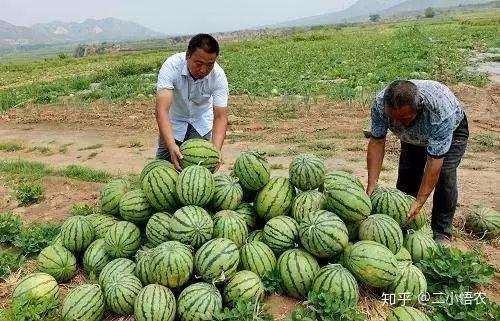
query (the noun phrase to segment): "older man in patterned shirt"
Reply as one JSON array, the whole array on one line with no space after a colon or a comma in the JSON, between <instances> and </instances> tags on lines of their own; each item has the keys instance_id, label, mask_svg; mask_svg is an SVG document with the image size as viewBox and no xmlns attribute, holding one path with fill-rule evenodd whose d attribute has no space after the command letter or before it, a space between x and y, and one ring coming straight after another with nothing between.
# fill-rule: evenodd
<instances>
[{"instance_id":1,"label":"older man in patterned shirt","mask_svg":"<svg viewBox=\"0 0 500 321\"><path fill-rule=\"evenodd\" d=\"M465 151L469 134L467 120L461 103L447 86L435 81L425 80L399 80L392 83L378 94L374 100L371 113L372 124L370 141L368 146L367 159L368 176L367 193L371 194L375 188L380 173L384 155L386 136L388 129L396 135L401 141L397 188L402 191L416 198L408 213L408 223L412 220L421 209L434 189L431 227L432 226L435 240L439 242L451 240L452 224L458 198L457 177L457 168Z\"/></svg>"}]
</instances>

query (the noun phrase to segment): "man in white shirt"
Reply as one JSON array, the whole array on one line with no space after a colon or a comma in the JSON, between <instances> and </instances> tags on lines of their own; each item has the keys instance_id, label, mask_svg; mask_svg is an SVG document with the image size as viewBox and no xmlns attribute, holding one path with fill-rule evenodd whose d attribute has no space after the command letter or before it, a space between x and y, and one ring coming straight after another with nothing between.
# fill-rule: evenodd
<instances>
[{"instance_id":1,"label":"man in white shirt","mask_svg":"<svg viewBox=\"0 0 500 321\"><path fill-rule=\"evenodd\" d=\"M156 101L156 118L159 130L158 148L156 154L157 158L171 160L175 167L180 171L179 160L182 156L178 146L187 139L196 138L212 139L215 146L220 152L225 138L228 120L227 104L228 100L228 84L226 76L223 70L216 61L219 54L219 44L213 37L207 34L198 34L191 39L188 45L187 52L174 54L163 63L158 75Z\"/></svg>"}]
</instances>

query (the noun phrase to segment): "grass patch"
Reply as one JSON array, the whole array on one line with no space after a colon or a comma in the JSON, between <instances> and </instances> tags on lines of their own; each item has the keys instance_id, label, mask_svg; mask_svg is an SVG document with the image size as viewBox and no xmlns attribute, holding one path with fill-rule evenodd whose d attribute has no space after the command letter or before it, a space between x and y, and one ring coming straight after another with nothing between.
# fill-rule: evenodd
<instances>
[{"instance_id":1,"label":"grass patch","mask_svg":"<svg viewBox=\"0 0 500 321\"><path fill-rule=\"evenodd\" d=\"M12 321L24 321L28 320L33 321L58 321L59 319L57 315L59 300L57 297L48 296L41 299L28 296L21 296L13 301L10 307L0 313L0 319Z\"/></svg>"},{"instance_id":2,"label":"grass patch","mask_svg":"<svg viewBox=\"0 0 500 321\"><path fill-rule=\"evenodd\" d=\"M283 169L285 168L283 164L276 163L272 163L271 165L270 163L270 169L275 170Z\"/></svg>"},{"instance_id":3,"label":"grass patch","mask_svg":"<svg viewBox=\"0 0 500 321\"><path fill-rule=\"evenodd\" d=\"M22 222L19 216L11 213L0 213L0 243L7 243L12 242L19 233L21 232Z\"/></svg>"},{"instance_id":4,"label":"grass patch","mask_svg":"<svg viewBox=\"0 0 500 321\"><path fill-rule=\"evenodd\" d=\"M21 267L25 260L25 258L22 254L7 250L0 250L0 279L8 277L11 274L16 271Z\"/></svg>"},{"instance_id":5,"label":"grass patch","mask_svg":"<svg viewBox=\"0 0 500 321\"><path fill-rule=\"evenodd\" d=\"M47 223L33 223L21 231L21 233L17 236L13 242L13 244L27 254L40 252L44 248L51 244L55 237L59 234L60 230L60 226L55 224L46 222Z\"/></svg>"},{"instance_id":6,"label":"grass patch","mask_svg":"<svg viewBox=\"0 0 500 321\"><path fill-rule=\"evenodd\" d=\"M1 144L0 145L0 151L9 152L13 152L22 150L25 148L21 145L16 143L3 143Z\"/></svg>"},{"instance_id":7,"label":"grass patch","mask_svg":"<svg viewBox=\"0 0 500 321\"><path fill-rule=\"evenodd\" d=\"M43 199L44 189L43 185L39 183L35 182L23 182L18 185L15 189L15 194L16 198L22 206L27 206L38 203Z\"/></svg>"},{"instance_id":8,"label":"grass patch","mask_svg":"<svg viewBox=\"0 0 500 321\"><path fill-rule=\"evenodd\" d=\"M114 177L108 172L94 169L78 165L70 165L65 168L56 172L61 176L88 182L99 182L106 183Z\"/></svg>"},{"instance_id":9,"label":"grass patch","mask_svg":"<svg viewBox=\"0 0 500 321\"><path fill-rule=\"evenodd\" d=\"M90 204L86 203L74 203L70 211L70 215L75 216L85 216L97 213L99 213L99 208Z\"/></svg>"},{"instance_id":10,"label":"grass patch","mask_svg":"<svg viewBox=\"0 0 500 321\"><path fill-rule=\"evenodd\" d=\"M307 135L306 135L303 133L300 133L296 134L291 134L284 137L281 141L283 143L305 143L307 140Z\"/></svg>"},{"instance_id":11,"label":"grass patch","mask_svg":"<svg viewBox=\"0 0 500 321\"><path fill-rule=\"evenodd\" d=\"M46 155L51 153L51 149L49 147L45 146L31 146L33 147L29 147L27 151L30 152L40 152L38 153L42 154Z\"/></svg>"},{"instance_id":12,"label":"grass patch","mask_svg":"<svg viewBox=\"0 0 500 321\"><path fill-rule=\"evenodd\" d=\"M94 149L98 149L103 147L103 144L95 144L93 145L86 146L82 148L77 149L79 150L78 151L90 150Z\"/></svg>"},{"instance_id":13,"label":"grass patch","mask_svg":"<svg viewBox=\"0 0 500 321\"><path fill-rule=\"evenodd\" d=\"M67 148L73 144L74 143L68 143L61 145L58 150L59 153L61 153L65 154L67 152Z\"/></svg>"},{"instance_id":14,"label":"grass patch","mask_svg":"<svg viewBox=\"0 0 500 321\"><path fill-rule=\"evenodd\" d=\"M474 136L471 140L471 150L475 152L496 152L500 150L500 146L499 139L493 135L488 133L486 134L481 134Z\"/></svg>"}]
</instances>

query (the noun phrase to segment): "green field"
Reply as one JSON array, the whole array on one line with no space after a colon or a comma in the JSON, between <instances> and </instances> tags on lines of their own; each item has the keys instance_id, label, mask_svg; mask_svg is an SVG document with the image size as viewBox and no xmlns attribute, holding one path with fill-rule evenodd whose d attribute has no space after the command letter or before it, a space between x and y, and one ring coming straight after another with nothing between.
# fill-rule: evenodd
<instances>
[{"instance_id":1,"label":"green field","mask_svg":"<svg viewBox=\"0 0 500 321\"><path fill-rule=\"evenodd\" d=\"M334 26L296 32L291 35L236 41L223 44L220 61L229 78L231 94L267 97L281 95L325 96L337 100L359 99L368 96L395 78L426 78L435 79L448 83L466 82L475 85L484 85L488 81L484 75L473 74L466 69L469 60L473 55L493 47L500 47L500 9L493 9L488 11L454 15L438 18L376 24L368 24L346 27ZM121 100L152 95L155 87L156 73L164 60L172 51L148 51L142 52L120 53L79 58L46 58L42 60L15 62L0 64L0 111L30 103L54 103L62 96L74 95L74 100L86 102L100 99ZM101 83L98 90L89 90L90 83Z\"/></svg>"}]
</instances>

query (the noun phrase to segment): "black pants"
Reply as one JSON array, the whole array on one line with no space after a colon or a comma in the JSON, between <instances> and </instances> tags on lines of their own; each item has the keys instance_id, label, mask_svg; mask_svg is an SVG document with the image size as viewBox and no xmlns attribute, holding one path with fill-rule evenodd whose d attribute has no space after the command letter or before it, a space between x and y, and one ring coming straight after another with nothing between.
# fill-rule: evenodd
<instances>
[{"instance_id":1,"label":"black pants","mask_svg":"<svg viewBox=\"0 0 500 321\"><path fill-rule=\"evenodd\" d=\"M444 236L451 237L453 219L456 208L458 195L457 180L457 168L464 154L467 144L469 133L467 119L465 115L460 124L454 132L451 147L444 157L442 167L438 181L434 191L433 202L431 226L435 237ZM416 197L420 187L427 158L426 147L412 145L401 141L401 155L400 153L397 187L399 190Z\"/></svg>"}]
</instances>

